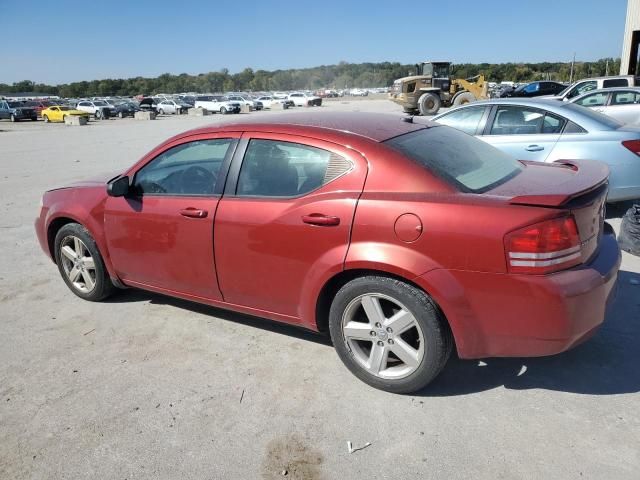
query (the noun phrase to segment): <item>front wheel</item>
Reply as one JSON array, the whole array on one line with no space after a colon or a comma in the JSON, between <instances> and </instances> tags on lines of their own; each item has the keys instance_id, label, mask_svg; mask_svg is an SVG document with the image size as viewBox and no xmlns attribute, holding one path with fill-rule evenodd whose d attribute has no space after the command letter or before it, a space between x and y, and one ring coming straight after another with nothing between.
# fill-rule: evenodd
<instances>
[{"instance_id":1,"label":"front wheel","mask_svg":"<svg viewBox=\"0 0 640 480\"><path fill-rule=\"evenodd\" d=\"M435 115L439 110L441 105L441 101L440 96L434 93L427 92L420 97L418 101L418 107L421 114L425 116L430 115Z\"/></svg>"},{"instance_id":2,"label":"front wheel","mask_svg":"<svg viewBox=\"0 0 640 480\"><path fill-rule=\"evenodd\" d=\"M164 111L163 109L159 109L158 112L159 115L164 115Z\"/></svg>"},{"instance_id":3,"label":"front wheel","mask_svg":"<svg viewBox=\"0 0 640 480\"><path fill-rule=\"evenodd\" d=\"M113 293L114 287L109 277L100 253L92 236L81 224L71 223L64 226L57 232L54 244L55 258L60 274L71 291L79 297L91 301L101 301Z\"/></svg>"},{"instance_id":4,"label":"front wheel","mask_svg":"<svg viewBox=\"0 0 640 480\"><path fill-rule=\"evenodd\" d=\"M124 112L123 113L122 111L118 113L118 117L121 119L123 119L125 115Z\"/></svg>"},{"instance_id":5,"label":"front wheel","mask_svg":"<svg viewBox=\"0 0 640 480\"><path fill-rule=\"evenodd\" d=\"M453 106L459 106L464 105L468 103L476 101L477 99L473 93L467 91L459 93L455 97L454 95L453 103L452 101Z\"/></svg>"},{"instance_id":6,"label":"front wheel","mask_svg":"<svg viewBox=\"0 0 640 480\"><path fill-rule=\"evenodd\" d=\"M17 117L13 114L11 114L10 119L11 122L15 122L17 121Z\"/></svg>"},{"instance_id":7,"label":"front wheel","mask_svg":"<svg viewBox=\"0 0 640 480\"><path fill-rule=\"evenodd\" d=\"M66 123L66 119L67 117L68 116L64 115L63 114L62 121Z\"/></svg>"},{"instance_id":8,"label":"front wheel","mask_svg":"<svg viewBox=\"0 0 640 480\"><path fill-rule=\"evenodd\" d=\"M43 119L45 123L49 123L50 120L49 119L47 115L45 115L44 114Z\"/></svg>"},{"instance_id":9,"label":"front wheel","mask_svg":"<svg viewBox=\"0 0 640 480\"><path fill-rule=\"evenodd\" d=\"M221 107L220 112L221 114L226 115L227 113L227 109L225 107Z\"/></svg>"},{"instance_id":10,"label":"front wheel","mask_svg":"<svg viewBox=\"0 0 640 480\"><path fill-rule=\"evenodd\" d=\"M376 276L366 276L351 281L342 287L336 295L330 309L329 326L333 344L340 358L350 371L364 382L376 388L395 393L412 393L425 387L440 373L449 358L452 348L452 337L445 319L426 293L411 285L395 279Z\"/></svg>"}]
</instances>

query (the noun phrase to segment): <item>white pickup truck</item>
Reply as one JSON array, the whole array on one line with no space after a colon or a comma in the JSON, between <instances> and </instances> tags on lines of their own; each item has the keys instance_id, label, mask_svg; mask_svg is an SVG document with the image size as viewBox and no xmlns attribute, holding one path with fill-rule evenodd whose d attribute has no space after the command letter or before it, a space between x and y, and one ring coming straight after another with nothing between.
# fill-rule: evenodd
<instances>
[{"instance_id":1,"label":"white pickup truck","mask_svg":"<svg viewBox=\"0 0 640 480\"><path fill-rule=\"evenodd\" d=\"M214 95L197 96L194 106L196 108L201 108L210 112L215 112L223 114L232 113L239 113L241 110L241 106L239 102L225 100L222 96Z\"/></svg>"}]
</instances>

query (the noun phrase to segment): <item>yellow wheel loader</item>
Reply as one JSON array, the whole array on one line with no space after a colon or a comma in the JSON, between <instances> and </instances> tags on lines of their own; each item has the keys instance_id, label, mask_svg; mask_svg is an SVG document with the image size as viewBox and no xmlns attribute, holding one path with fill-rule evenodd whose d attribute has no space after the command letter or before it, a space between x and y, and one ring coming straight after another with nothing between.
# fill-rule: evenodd
<instances>
[{"instance_id":1,"label":"yellow wheel loader","mask_svg":"<svg viewBox=\"0 0 640 480\"><path fill-rule=\"evenodd\" d=\"M406 113L425 115L435 115L442 106L446 107L462 105L474 101L488 98L488 84L482 74L468 79L453 79L450 74L451 62L424 62L416 65L417 75L405 77L395 80L389 96L390 100L402 106Z\"/></svg>"}]
</instances>

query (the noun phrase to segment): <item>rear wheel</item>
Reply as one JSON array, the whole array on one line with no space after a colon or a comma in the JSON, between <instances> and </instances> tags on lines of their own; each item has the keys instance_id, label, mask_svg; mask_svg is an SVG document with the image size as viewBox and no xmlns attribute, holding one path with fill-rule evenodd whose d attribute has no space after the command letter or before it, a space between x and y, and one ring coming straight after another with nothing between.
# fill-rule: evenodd
<instances>
[{"instance_id":1,"label":"rear wheel","mask_svg":"<svg viewBox=\"0 0 640 480\"><path fill-rule=\"evenodd\" d=\"M118 115L120 119L124 118L125 114L124 116L124 111L123 113L122 111L118 113Z\"/></svg>"},{"instance_id":2,"label":"rear wheel","mask_svg":"<svg viewBox=\"0 0 640 480\"><path fill-rule=\"evenodd\" d=\"M56 262L60 273L63 279L72 292L81 298L91 301L99 301L111 295L115 289L108 275L102 258L94 240L89 232L81 224L71 223L62 227L56 234L54 245Z\"/></svg>"},{"instance_id":3,"label":"rear wheel","mask_svg":"<svg viewBox=\"0 0 640 480\"><path fill-rule=\"evenodd\" d=\"M431 115L435 115L438 111L441 105L441 100L438 94L430 92L425 93L419 98L418 103L419 110L421 114L426 116Z\"/></svg>"},{"instance_id":4,"label":"rear wheel","mask_svg":"<svg viewBox=\"0 0 640 480\"><path fill-rule=\"evenodd\" d=\"M10 118L11 122L15 122L17 121L17 117L13 114L11 114Z\"/></svg>"},{"instance_id":5,"label":"rear wheel","mask_svg":"<svg viewBox=\"0 0 640 480\"><path fill-rule=\"evenodd\" d=\"M64 122L66 122L67 115L63 115L62 120Z\"/></svg>"},{"instance_id":6,"label":"rear wheel","mask_svg":"<svg viewBox=\"0 0 640 480\"><path fill-rule=\"evenodd\" d=\"M466 91L461 93L460 93L455 96L452 102L453 106L460 106L477 100L476 97L470 92Z\"/></svg>"},{"instance_id":7,"label":"rear wheel","mask_svg":"<svg viewBox=\"0 0 640 480\"><path fill-rule=\"evenodd\" d=\"M227 109L225 107L221 107L220 112L220 113L224 115L227 114Z\"/></svg>"},{"instance_id":8,"label":"rear wheel","mask_svg":"<svg viewBox=\"0 0 640 480\"><path fill-rule=\"evenodd\" d=\"M164 115L164 111L163 109L159 109L158 112L158 114L163 115Z\"/></svg>"},{"instance_id":9,"label":"rear wheel","mask_svg":"<svg viewBox=\"0 0 640 480\"><path fill-rule=\"evenodd\" d=\"M47 115L45 115L47 114L43 115L43 119L45 123L49 123L49 119Z\"/></svg>"},{"instance_id":10,"label":"rear wheel","mask_svg":"<svg viewBox=\"0 0 640 480\"><path fill-rule=\"evenodd\" d=\"M392 278L373 276L367 276L353 280L342 287L335 297L331 305L329 322L331 337L338 355L350 371L364 382L378 389L396 393L410 393L422 389L440 373L449 358L453 346L451 334L445 320L428 295L414 286Z\"/></svg>"}]
</instances>

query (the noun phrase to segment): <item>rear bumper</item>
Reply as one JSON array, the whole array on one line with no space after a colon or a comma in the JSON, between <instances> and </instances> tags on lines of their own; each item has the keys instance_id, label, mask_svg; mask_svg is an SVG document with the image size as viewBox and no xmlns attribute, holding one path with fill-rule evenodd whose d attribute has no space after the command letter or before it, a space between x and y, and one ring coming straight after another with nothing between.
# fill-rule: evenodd
<instances>
[{"instance_id":1,"label":"rear bumper","mask_svg":"<svg viewBox=\"0 0 640 480\"><path fill-rule=\"evenodd\" d=\"M598 253L589 264L546 276L502 274L460 271L435 270L420 277L418 283L422 283L427 291L431 288L450 324L455 338L459 356L463 358L544 356L566 351L592 336L604 320L607 307L614 296L617 276L621 260L620 252L612 228L607 224L606 232L601 241Z\"/></svg>"}]
</instances>

